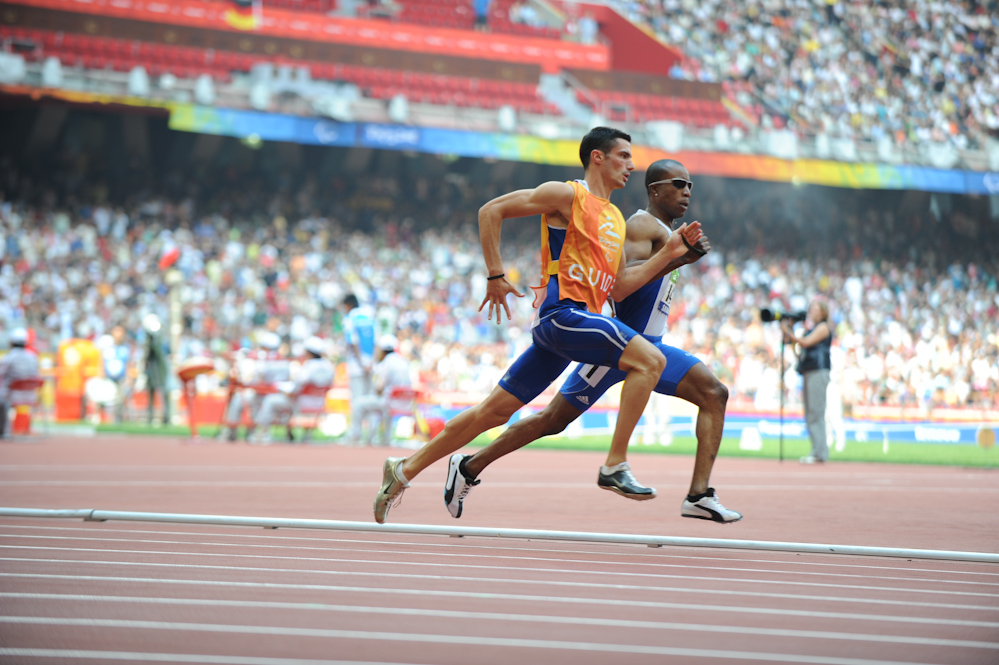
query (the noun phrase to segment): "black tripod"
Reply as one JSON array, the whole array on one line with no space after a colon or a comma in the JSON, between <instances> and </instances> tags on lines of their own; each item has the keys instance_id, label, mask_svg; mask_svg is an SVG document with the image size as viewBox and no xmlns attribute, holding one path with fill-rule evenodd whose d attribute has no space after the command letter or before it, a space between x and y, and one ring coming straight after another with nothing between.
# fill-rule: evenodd
<instances>
[{"instance_id":1,"label":"black tripod","mask_svg":"<svg viewBox=\"0 0 999 665\"><path fill-rule=\"evenodd\" d=\"M780 370L779 421L779 460L782 464L783 459L784 443L784 434L783 430L784 414L785 390L785 348L786 340L782 330L781 332Z\"/></svg>"}]
</instances>

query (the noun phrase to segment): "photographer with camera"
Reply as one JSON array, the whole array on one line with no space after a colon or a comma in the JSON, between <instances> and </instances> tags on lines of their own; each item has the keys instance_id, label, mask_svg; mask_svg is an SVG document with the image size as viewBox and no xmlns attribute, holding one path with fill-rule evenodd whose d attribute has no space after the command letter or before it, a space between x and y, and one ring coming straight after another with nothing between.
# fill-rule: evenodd
<instances>
[{"instance_id":1,"label":"photographer with camera","mask_svg":"<svg viewBox=\"0 0 999 665\"><path fill-rule=\"evenodd\" d=\"M833 331L828 321L829 313L828 305L823 299L815 298L809 305L805 319L806 334L800 338L793 333L793 324L799 317L783 317L780 322L785 341L799 346L797 353L799 360L797 370L802 376L804 412L811 443L811 454L799 459L804 464L827 462L829 454L827 442L825 417L827 398L827 390L830 379Z\"/></svg>"}]
</instances>

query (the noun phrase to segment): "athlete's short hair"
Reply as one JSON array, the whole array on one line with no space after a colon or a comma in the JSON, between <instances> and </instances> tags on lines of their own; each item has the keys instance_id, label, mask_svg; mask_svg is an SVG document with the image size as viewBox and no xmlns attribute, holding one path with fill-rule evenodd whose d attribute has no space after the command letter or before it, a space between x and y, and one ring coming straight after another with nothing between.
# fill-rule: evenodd
<instances>
[{"instance_id":1,"label":"athlete's short hair","mask_svg":"<svg viewBox=\"0 0 999 665\"><path fill-rule=\"evenodd\" d=\"M357 297L352 292L344 297L342 302L343 304L352 308L355 308L359 306L359 301Z\"/></svg>"},{"instance_id":2,"label":"athlete's short hair","mask_svg":"<svg viewBox=\"0 0 999 665\"><path fill-rule=\"evenodd\" d=\"M630 143L632 139L630 135L620 130L607 127L595 127L585 135L580 144L580 158L583 165L584 169L588 168L591 154L594 149L599 150L606 155L613 148L614 144L617 139L622 139Z\"/></svg>"},{"instance_id":3,"label":"athlete's short hair","mask_svg":"<svg viewBox=\"0 0 999 665\"><path fill-rule=\"evenodd\" d=\"M662 159L654 162L648 167L645 176L645 185L647 189L653 183L665 179L666 172L672 168L677 166L685 168L681 162L673 159Z\"/></svg>"}]
</instances>

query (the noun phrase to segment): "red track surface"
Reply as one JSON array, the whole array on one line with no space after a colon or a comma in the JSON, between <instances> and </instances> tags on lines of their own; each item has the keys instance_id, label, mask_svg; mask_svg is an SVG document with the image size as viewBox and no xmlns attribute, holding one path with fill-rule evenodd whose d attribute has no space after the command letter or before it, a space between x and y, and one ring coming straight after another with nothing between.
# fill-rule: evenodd
<instances>
[{"instance_id":1,"label":"red track surface","mask_svg":"<svg viewBox=\"0 0 999 665\"><path fill-rule=\"evenodd\" d=\"M531 664L536 663L936 663L942 665L999 663L999 565L862 557L569 543L166 524L3 518L0 525L0 663L143 662L284 664L314 662ZM746 514L742 523L726 526L679 517L692 460L684 457L632 454L636 476L660 490L655 502L634 503L595 488L599 454L524 450L493 465L468 500L460 525L988 552L999 552L999 488L995 471L861 464L804 467L790 462L720 459L712 479L724 504ZM0 445L0 506L92 509L369 521L386 449L192 444L168 438L49 439ZM419 524L454 524L440 500L446 464L441 461L416 480L389 521Z\"/></svg>"}]
</instances>

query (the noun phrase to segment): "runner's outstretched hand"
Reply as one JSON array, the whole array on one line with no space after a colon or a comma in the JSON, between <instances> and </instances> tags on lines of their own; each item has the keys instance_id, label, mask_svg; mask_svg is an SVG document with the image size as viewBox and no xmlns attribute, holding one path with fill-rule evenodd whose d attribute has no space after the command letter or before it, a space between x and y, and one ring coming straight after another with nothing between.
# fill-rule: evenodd
<instances>
[{"instance_id":1,"label":"runner's outstretched hand","mask_svg":"<svg viewBox=\"0 0 999 665\"><path fill-rule=\"evenodd\" d=\"M493 314L495 310L497 325L502 322L502 314L505 310L507 320L512 321L510 310L506 298L507 295L511 293L518 297L525 297L504 277L487 281L487 288L486 295L480 306L479 311L481 312L488 302L488 320L493 320Z\"/></svg>"},{"instance_id":2,"label":"runner's outstretched hand","mask_svg":"<svg viewBox=\"0 0 999 665\"><path fill-rule=\"evenodd\" d=\"M686 253L688 249L700 240L702 235L700 222L694 221L695 222L685 223L678 228L675 232L671 234L667 242L661 251L665 251L670 258L678 258Z\"/></svg>"}]
</instances>

